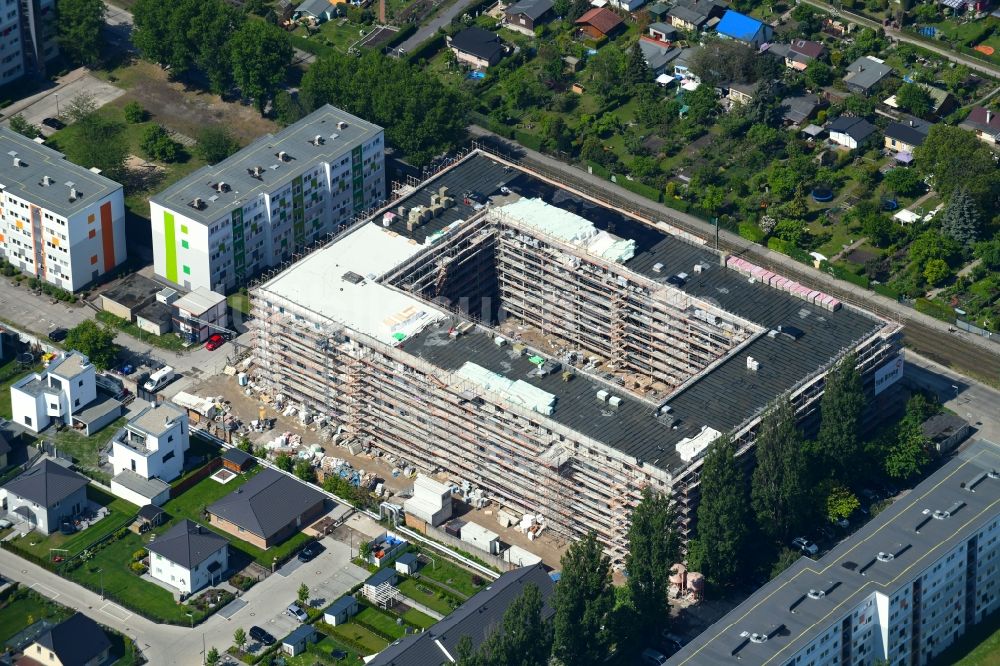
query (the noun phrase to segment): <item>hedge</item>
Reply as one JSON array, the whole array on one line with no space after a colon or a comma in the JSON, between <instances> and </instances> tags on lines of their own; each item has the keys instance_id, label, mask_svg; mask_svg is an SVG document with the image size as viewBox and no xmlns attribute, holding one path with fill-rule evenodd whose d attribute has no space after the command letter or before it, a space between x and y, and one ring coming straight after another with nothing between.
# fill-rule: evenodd
<instances>
[{"instance_id":1,"label":"hedge","mask_svg":"<svg viewBox=\"0 0 1000 666\"><path fill-rule=\"evenodd\" d=\"M409 37L416 32L417 28L416 24L411 23L398 30L396 34L385 44L385 47L391 48L395 47L404 41Z\"/></svg>"},{"instance_id":2,"label":"hedge","mask_svg":"<svg viewBox=\"0 0 1000 666\"><path fill-rule=\"evenodd\" d=\"M879 294L897 301L899 300L900 296L899 292L884 284L876 284L871 286L875 292Z\"/></svg>"},{"instance_id":3,"label":"hedge","mask_svg":"<svg viewBox=\"0 0 1000 666\"><path fill-rule=\"evenodd\" d=\"M809 264L813 264L813 258L806 252L792 243L776 237L772 237L768 239L767 246L768 248L785 254L803 263Z\"/></svg>"},{"instance_id":4,"label":"hedge","mask_svg":"<svg viewBox=\"0 0 1000 666\"><path fill-rule=\"evenodd\" d=\"M515 129L513 133L516 141L527 148L537 151L541 151L542 147L542 139L536 135L520 130Z\"/></svg>"},{"instance_id":5,"label":"hedge","mask_svg":"<svg viewBox=\"0 0 1000 666\"><path fill-rule=\"evenodd\" d=\"M595 162L589 161L587 163L593 174L597 175L609 181L611 177L611 172L603 166Z\"/></svg>"},{"instance_id":6,"label":"hedge","mask_svg":"<svg viewBox=\"0 0 1000 666\"><path fill-rule=\"evenodd\" d=\"M755 224L748 222L740 222L738 228L738 232L740 236L755 243L759 244L763 242L765 235L763 231Z\"/></svg>"},{"instance_id":7,"label":"hedge","mask_svg":"<svg viewBox=\"0 0 1000 666\"><path fill-rule=\"evenodd\" d=\"M855 284L864 288L868 288L870 283L869 279L863 275L859 275L840 265L825 263L824 268L828 267L836 278Z\"/></svg>"},{"instance_id":8,"label":"hedge","mask_svg":"<svg viewBox=\"0 0 1000 666\"><path fill-rule=\"evenodd\" d=\"M947 322L952 324L956 322L956 317L952 308L934 301L924 298L918 298L915 302L914 307L917 311Z\"/></svg>"},{"instance_id":9,"label":"hedge","mask_svg":"<svg viewBox=\"0 0 1000 666\"><path fill-rule=\"evenodd\" d=\"M413 52L409 54L408 58L410 62L414 62L431 57L444 47L446 42L444 34L435 34L435 36L429 39L419 46Z\"/></svg>"},{"instance_id":10,"label":"hedge","mask_svg":"<svg viewBox=\"0 0 1000 666\"><path fill-rule=\"evenodd\" d=\"M661 194L658 189L644 184L638 181L628 179L624 177L616 178L617 184L630 191L653 201L660 202Z\"/></svg>"},{"instance_id":11,"label":"hedge","mask_svg":"<svg viewBox=\"0 0 1000 666\"><path fill-rule=\"evenodd\" d=\"M291 35L290 39L292 46L306 52L319 57L326 55L333 52L333 48L321 43L317 40L311 40L299 35Z\"/></svg>"},{"instance_id":12,"label":"hedge","mask_svg":"<svg viewBox=\"0 0 1000 666\"><path fill-rule=\"evenodd\" d=\"M0 548L7 550L28 561L54 573L59 573L56 565L51 561L34 553L24 549L12 541L0 541Z\"/></svg>"}]
</instances>

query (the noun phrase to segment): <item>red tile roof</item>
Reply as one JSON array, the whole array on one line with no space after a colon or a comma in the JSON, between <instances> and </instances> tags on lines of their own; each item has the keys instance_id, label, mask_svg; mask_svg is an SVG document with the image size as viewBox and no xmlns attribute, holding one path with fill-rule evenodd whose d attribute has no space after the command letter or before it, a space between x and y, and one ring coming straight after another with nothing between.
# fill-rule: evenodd
<instances>
[{"instance_id":1,"label":"red tile roof","mask_svg":"<svg viewBox=\"0 0 1000 666\"><path fill-rule=\"evenodd\" d=\"M600 8L593 8L576 20L576 24L588 24L603 33L608 34L622 23L622 19L614 12L602 7Z\"/></svg>"},{"instance_id":2,"label":"red tile roof","mask_svg":"<svg viewBox=\"0 0 1000 666\"><path fill-rule=\"evenodd\" d=\"M790 45L790 49L793 51L814 59L819 57L823 53L824 49L823 45L813 41L800 39L794 39Z\"/></svg>"}]
</instances>

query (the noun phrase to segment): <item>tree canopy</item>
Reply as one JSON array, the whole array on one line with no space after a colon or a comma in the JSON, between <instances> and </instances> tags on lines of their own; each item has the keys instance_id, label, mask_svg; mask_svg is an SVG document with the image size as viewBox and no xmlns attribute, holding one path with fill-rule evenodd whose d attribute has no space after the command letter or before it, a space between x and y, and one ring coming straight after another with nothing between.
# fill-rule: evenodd
<instances>
[{"instance_id":1,"label":"tree canopy","mask_svg":"<svg viewBox=\"0 0 1000 666\"><path fill-rule=\"evenodd\" d=\"M57 0L56 7L58 18L58 39L60 51L76 63L92 66L98 63L104 43L103 28L105 13L105 6L102 0Z\"/></svg>"},{"instance_id":2,"label":"tree canopy","mask_svg":"<svg viewBox=\"0 0 1000 666\"><path fill-rule=\"evenodd\" d=\"M923 87L915 83L904 83L896 92L896 101L899 108L921 118L929 116L933 108L933 100L927 90Z\"/></svg>"},{"instance_id":3,"label":"tree canopy","mask_svg":"<svg viewBox=\"0 0 1000 666\"><path fill-rule=\"evenodd\" d=\"M763 532L773 540L784 542L793 537L808 521L810 508L808 500L810 481L808 475L807 461L803 448L802 438L796 427L794 411L788 399L780 399L765 415L759 427L755 445L756 464L751 481L752 506L759 526Z\"/></svg>"},{"instance_id":4,"label":"tree canopy","mask_svg":"<svg viewBox=\"0 0 1000 666\"><path fill-rule=\"evenodd\" d=\"M63 345L68 349L74 349L87 356L96 369L107 370L113 366L120 349L114 341L117 332L110 327L102 326L92 320L88 319L69 330Z\"/></svg>"},{"instance_id":5,"label":"tree canopy","mask_svg":"<svg viewBox=\"0 0 1000 666\"><path fill-rule=\"evenodd\" d=\"M462 666L547 666L552 648L552 623L542 619L543 599L537 586L528 584L520 596L506 609L501 626L490 633L477 650L472 649L471 641L463 638L458 647L457 663Z\"/></svg>"},{"instance_id":6,"label":"tree canopy","mask_svg":"<svg viewBox=\"0 0 1000 666\"><path fill-rule=\"evenodd\" d=\"M435 156L453 149L464 139L466 122L465 105L458 94L442 87L433 76L402 60L384 57L377 53L366 52L359 57L331 54L315 62L303 76L300 95L307 109L313 110L328 102L385 127L388 140L405 154L409 160L418 165L426 164Z\"/></svg>"},{"instance_id":7,"label":"tree canopy","mask_svg":"<svg viewBox=\"0 0 1000 666\"><path fill-rule=\"evenodd\" d=\"M982 226L981 214L977 202L966 187L960 187L954 193L943 212L941 220L941 230L943 234L949 237L966 248L971 248L980 237Z\"/></svg>"},{"instance_id":8,"label":"tree canopy","mask_svg":"<svg viewBox=\"0 0 1000 666\"><path fill-rule=\"evenodd\" d=\"M664 627L668 619L667 601L671 568L680 559L680 539L676 529L676 514L669 496L646 487L643 491L642 499L633 512L629 535L629 552L626 558L626 568L629 573L627 584L634 616L629 618L628 629L634 638L658 634ZM625 642L638 646L639 642L633 640Z\"/></svg>"},{"instance_id":9,"label":"tree canopy","mask_svg":"<svg viewBox=\"0 0 1000 666\"><path fill-rule=\"evenodd\" d=\"M856 368L856 358L854 354L849 354L839 361L835 367L827 373L821 404L821 422L817 439L817 444L835 478L846 483L851 479L853 470L859 459L860 448L858 436L860 419L864 405L864 397L860 376Z\"/></svg>"},{"instance_id":10,"label":"tree canopy","mask_svg":"<svg viewBox=\"0 0 1000 666\"><path fill-rule=\"evenodd\" d=\"M583 539L572 544L561 559L562 574L555 592L555 604L553 654L563 664L597 665L603 662L609 652L612 641L609 618L614 605L614 593L611 582L610 563L595 535L591 532Z\"/></svg>"},{"instance_id":11,"label":"tree canopy","mask_svg":"<svg viewBox=\"0 0 1000 666\"><path fill-rule=\"evenodd\" d=\"M924 142L915 149L916 164L923 174L933 176L933 188L945 197L950 197L961 186L987 210L995 207L1000 198L1000 173L991 150L972 133L957 127L938 123L932 126Z\"/></svg>"}]
</instances>

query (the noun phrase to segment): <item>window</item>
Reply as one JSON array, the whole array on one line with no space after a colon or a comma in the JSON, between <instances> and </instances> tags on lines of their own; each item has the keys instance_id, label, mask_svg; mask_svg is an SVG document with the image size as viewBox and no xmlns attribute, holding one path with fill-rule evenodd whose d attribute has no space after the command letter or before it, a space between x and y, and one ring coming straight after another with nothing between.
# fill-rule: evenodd
<instances>
[{"instance_id":1,"label":"window","mask_svg":"<svg viewBox=\"0 0 1000 666\"><path fill-rule=\"evenodd\" d=\"M163 456L163 462L166 462L170 460L175 457L175 452L171 451L169 452Z\"/></svg>"},{"instance_id":2,"label":"window","mask_svg":"<svg viewBox=\"0 0 1000 666\"><path fill-rule=\"evenodd\" d=\"M79 406L80 404L80 399L78 398L76 398L74 402L74 406Z\"/></svg>"},{"instance_id":3,"label":"window","mask_svg":"<svg viewBox=\"0 0 1000 666\"><path fill-rule=\"evenodd\" d=\"M133 458L130 462L131 464L131 471L135 472L136 470L136 462Z\"/></svg>"},{"instance_id":4,"label":"window","mask_svg":"<svg viewBox=\"0 0 1000 666\"><path fill-rule=\"evenodd\" d=\"M24 417L25 425L29 426L32 426L32 421L31 417L27 416Z\"/></svg>"},{"instance_id":5,"label":"window","mask_svg":"<svg viewBox=\"0 0 1000 666\"><path fill-rule=\"evenodd\" d=\"M88 234L88 238L92 239L96 237L96 229L91 229Z\"/></svg>"}]
</instances>

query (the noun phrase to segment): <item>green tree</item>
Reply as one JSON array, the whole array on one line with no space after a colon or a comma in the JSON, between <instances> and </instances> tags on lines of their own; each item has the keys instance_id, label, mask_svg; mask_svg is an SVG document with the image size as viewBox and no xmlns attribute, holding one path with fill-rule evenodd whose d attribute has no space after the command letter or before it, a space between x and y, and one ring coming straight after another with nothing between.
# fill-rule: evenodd
<instances>
[{"instance_id":1,"label":"green tree","mask_svg":"<svg viewBox=\"0 0 1000 666\"><path fill-rule=\"evenodd\" d=\"M851 490L845 486L838 484L830 484L825 501L825 509L827 518L832 522L842 519L848 519L860 506L860 502Z\"/></svg>"},{"instance_id":2,"label":"green tree","mask_svg":"<svg viewBox=\"0 0 1000 666\"><path fill-rule=\"evenodd\" d=\"M86 92L75 95L65 107L65 114L72 123L80 122L88 119L95 114L97 107L96 101L93 95Z\"/></svg>"},{"instance_id":3,"label":"green tree","mask_svg":"<svg viewBox=\"0 0 1000 666\"><path fill-rule=\"evenodd\" d=\"M918 84L914 83L904 83L896 92L896 101L899 108L921 118L928 117L933 109L933 101L927 90Z\"/></svg>"},{"instance_id":4,"label":"green tree","mask_svg":"<svg viewBox=\"0 0 1000 666\"><path fill-rule=\"evenodd\" d=\"M17 114L9 118L9 126L11 130L20 134L30 139L33 139L41 135L41 131L39 127L27 122L22 114Z\"/></svg>"},{"instance_id":5,"label":"green tree","mask_svg":"<svg viewBox=\"0 0 1000 666\"><path fill-rule=\"evenodd\" d=\"M242 627L238 627L234 632L233 639L234 644L239 651L243 651L247 642L247 636L245 631Z\"/></svg>"},{"instance_id":6,"label":"green tree","mask_svg":"<svg viewBox=\"0 0 1000 666\"><path fill-rule=\"evenodd\" d=\"M773 579L779 575L798 560L802 554L798 551L783 546L779 552L777 558L771 568L770 572L769 579Z\"/></svg>"},{"instance_id":7,"label":"green tree","mask_svg":"<svg viewBox=\"0 0 1000 666\"><path fill-rule=\"evenodd\" d=\"M307 584L303 582L297 590L297 599L300 605L307 606L310 596L310 590Z\"/></svg>"},{"instance_id":8,"label":"green tree","mask_svg":"<svg viewBox=\"0 0 1000 666\"><path fill-rule=\"evenodd\" d=\"M479 649L478 664L482 666L546 666L549 662L553 641L552 623L542 619L544 601L537 586L527 585L521 595L505 610L501 626L488 635Z\"/></svg>"},{"instance_id":9,"label":"green tree","mask_svg":"<svg viewBox=\"0 0 1000 666\"><path fill-rule=\"evenodd\" d=\"M614 605L614 593L611 580L610 563L594 533L589 533L586 537L572 544L561 559L562 575L553 600L555 611L553 620L554 632L552 653L563 664L579 664L583 666L602 663L608 654L612 639L609 630L609 617Z\"/></svg>"},{"instance_id":10,"label":"green tree","mask_svg":"<svg viewBox=\"0 0 1000 666\"><path fill-rule=\"evenodd\" d=\"M210 164L215 164L230 156L239 150L239 144L226 127L209 125L199 132L195 149L200 157Z\"/></svg>"},{"instance_id":11,"label":"green tree","mask_svg":"<svg viewBox=\"0 0 1000 666\"><path fill-rule=\"evenodd\" d=\"M56 5L58 32L58 40L61 53L65 54L73 62L91 66L98 64L103 44L103 29L105 13L105 6L101 0L57 0Z\"/></svg>"},{"instance_id":12,"label":"green tree","mask_svg":"<svg viewBox=\"0 0 1000 666\"><path fill-rule=\"evenodd\" d=\"M229 42L232 72L235 83L246 97L253 99L257 110L262 113L267 104L281 88L292 60L293 52L288 34L281 29L261 21L248 21L243 24L232 37Z\"/></svg>"},{"instance_id":13,"label":"green tree","mask_svg":"<svg viewBox=\"0 0 1000 666\"><path fill-rule=\"evenodd\" d=\"M981 242L976 245L975 252L975 256L981 260L983 266L987 269L992 271L996 271L1000 270L1000 235L989 241Z\"/></svg>"},{"instance_id":14,"label":"green tree","mask_svg":"<svg viewBox=\"0 0 1000 666\"><path fill-rule=\"evenodd\" d=\"M315 480L315 472L310 460L300 460L294 464L294 469L293 474L304 481L311 482Z\"/></svg>"},{"instance_id":15,"label":"green tree","mask_svg":"<svg viewBox=\"0 0 1000 666\"><path fill-rule=\"evenodd\" d=\"M591 89L606 101L619 97L623 92L625 61L625 55L617 44L611 43L603 48L589 61L587 69L591 72Z\"/></svg>"},{"instance_id":16,"label":"green tree","mask_svg":"<svg viewBox=\"0 0 1000 666\"><path fill-rule=\"evenodd\" d=\"M857 371L855 354L848 354L827 373L821 403L821 421L817 439L818 448L826 459L827 466L834 478L846 482L851 478L854 467L858 464L860 451L859 438L860 421L865 402L860 375Z\"/></svg>"},{"instance_id":17,"label":"green tree","mask_svg":"<svg viewBox=\"0 0 1000 666\"><path fill-rule=\"evenodd\" d=\"M833 80L833 73L830 67L825 63L817 59L810 61L805 70L805 78L807 83L814 91L831 84Z\"/></svg>"},{"instance_id":18,"label":"green tree","mask_svg":"<svg viewBox=\"0 0 1000 666\"><path fill-rule=\"evenodd\" d=\"M922 273L925 280L932 286L939 286L949 279L952 274L951 269L945 261L941 259L932 259L926 262Z\"/></svg>"},{"instance_id":19,"label":"green tree","mask_svg":"<svg viewBox=\"0 0 1000 666\"><path fill-rule=\"evenodd\" d=\"M713 443L704 459L700 475L700 501L697 511L697 537L689 546L688 560L692 568L704 574L709 581L720 587L730 587L736 585L746 570L750 545L752 515L745 476L735 458L736 447L731 437L727 435L718 439Z\"/></svg>"},{"instance_id":20,"label":"green tree","mask_svg":"<svg viewBox=\"0 0 1000 666\"><path fill-rule=\"evenodd\" d=\"M957 127L939 123L932 125L923 143L915 149L916 164L923 174L932 176L934 189L943 196L950 198L957 189L964 188L974 197L982 208L988 210L994 208L1000 195L1000 174L992 152L986 144L978 140L974 134Z\"/></svg>"},{"instance_id":21,"label":"green tree","mask_svg":"<svg viewBox=\"0 0 1000 666\"><path fill-rule=\"evenodd\" d=\"M210 648L205 656L205 663L209 666L216 666L220 661L220 655L218 650L214 647Z\"/></svg>"},{"instance_id":22,"label":"green tree","mask_svg":"<svg viewBox=\"0 0 1000 666\"><path fill-rule=\"evenodd\" d=\"M755 50L735 40L719 39L708 39L701 48L693 49L689 62L690 69L710 88L731 83L750 83L756 81L756 73L753 66L756 59Z\"/></svg>"},{"instance_id":23,"label":"green tree","mask_svg":"<svg viewBox=\"0 0 1000 666\"><path fill-rule=\"evenodd\" d=\"M883 181L887 189L897 194L904 196L913 196L919 193L923 188L923 183L917 171L911 168L894 168L886 172Z\"/></svg>"},{"instance_id":24,"label":"green tree","mask_svg":"<svg viewBox=\"0 0 1000 666\"><path fill-rule=\"evenodd\" d=\"M680 542L676 527L676 516L669 496L646 487L643 491L641 500L632 513L629 535L630 549L625 562L628 573L627 587L633 613L629 618L627 634L631 634L632 640L625 640L627 644L637 647L642 643L636 639L644 636L657 635L663 629L668 617L667 601L671 568L680 558ZM623 641L619 638L619 647Z\"/></svg>"},{"instance_id":25,"label":"green tree","mask_svg":"<svg viewBox=\"0 0 1000 666\"><path fill-rule=\"evenodd\" d=\"M810 482L808 476L808 468L801 435L796 426L794 410L789 400L780 399L763 418L759 427L755 445L756 465L751 478L751 500L757 523L763 532L774 541L785 542L799 532L809 519L809 502L803 500L809 495Z\"/></svg>"},{"instance_id":26,"label":"green tree","mask_svg":"<svg viewBox=\"0 0 1000 666\"><path fill-rule=\"evenodd\" d=\"M126 160L130 151L127 137L122 124L105 118L95 113L83 117L75 123L76 133L76 140L66 146L66 153L70 160L87 168L96 167L101 170L103 175L121 183L126 175Z\"/></svg>"},{"instance_id":27,"label":"green tree","mask_svg":"<svg viewBox=\"0 0 1000 666\"><path fill-rule=\"evenodd\" d=\"M197 7L197 14L193 16L187 32L195 48L193 63L205 76L209 82L209 89L216 94L222 94L228 91L233 84L233 67L230 57L230 39L243 25L257 21L245 21L244 17L232 3L221 0L210 0ZM282 81L284 76L284 67L281 71Z\"/></svg>"},{"instance_id":28,"label":"green tree","mask_svg":"<svg viewBox=\"0 0 1000 666\"><path fill-rule=\"evenodd\" d=\"M168 163L176 162L180 159L182 149L179 143L173 140L167 131L162 125L157 124L144 127L140 142L140 148L149 158Z\"/></svg>"},{"instance_id":29,"label":"green tree","mask_svg":"<svg viewBox=\"0 0 1000 666\"><path fill-rule=\"evenodd\" d=\"M274 104L274 112L275 118L281 125L286 126L290 125L303 118L306 114L302 104L297 96L285 91L279 91L275 97Z\"/></svg>"},{"instance_id":30,"label":"green tree","mask_svg":"<svg viewBox=\"0 0 1000 666\"><path fill-rule=\"evenodd\" d=\"M908 251L909 259L918 266L922 266L931 259L942 259L951 264L960 259L962 247L954 240L948 236L944 236L935 230L928 230L917 236L911 243Z\"/></svg>"},{"instance_id":31,"label":"green tree","mask_svg":"<svg viewBox=\"0 0 1000 666\"><path fill-rule=\"evenodd\" d=\"M280 469L287 472L291 472L294 464L293 460L290 455L284 454L279 454L275 459L275 465Z\"/></svg>"},{"instance_id":32,"label":"green tree","mask_svg":"<svg viewBox=\"0 0 1000 666\"><path fill-rule=\"evenodd\" d=\"M930 461L929 451L930 443L928 439L923 433L920 420L904 419L900 426L895 442L888 452L885 461L885 472L891 478L903 481L910 479L920 474Z\"/></svg>"},{"instance_id":33,"label":"green tree","mask_svg":"<svg viewBox=\"0 0 1000 666\"><path fill-rule=\"evenodd\" d=\"M695 90L685 94L684 101L688 106L687 117L696 124L705 126L710 123L719 107L718 99L712 86L708 85L701 85Z\"/></svg>"},{"instance_id":34,"label":"green tree","mask_svg":"<svg viewBox=\"0 0 1000 666\"><path fill-rule=\"evenodd\" d=\"M635 86L652 81L652 74L646 62L642 51L637 42L629 51L624 63L624 69L623 74L625 84L630 91L635 89Z\"/></svg>"},{"instance_id":35,"label":"green tree","mask_svg":"<svg viewBox=\"0 0 1000 666\"><path fill-rule=\"evenodd\" d=\"M91 363L99 370L106 370L112 368L121 348L114 341L117 332L111 327L101 326L93 320L88 319L69 330L63 345L68 349L76 350L88 357Z\"/></svg>"},{"instance_id":36,"label":"green tree","mask_svg":"<svg viewBox=\"0 0 1000 666\"><path fill-rule=\"evenodd\" d=\"M982 224L980 211L976 201L966 187L960 187L955 191L943 212L941 219L941 232L969 250L979 238L981 233Z\"/></svg>"},{"instance_id":37,"label":"green tree","mask_svg":"<svg viewBox=\"0 0 1000 666\"><path fill-rule=\"evenodd\" d=\"M127 103L123 108L123 113L127 122L134 124L140 123L146 121L149 115L142 105L137 101L134 100Z\"/></svg>"}]
</instances>

